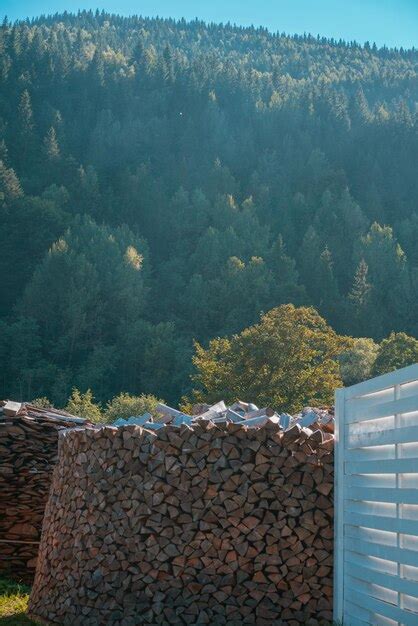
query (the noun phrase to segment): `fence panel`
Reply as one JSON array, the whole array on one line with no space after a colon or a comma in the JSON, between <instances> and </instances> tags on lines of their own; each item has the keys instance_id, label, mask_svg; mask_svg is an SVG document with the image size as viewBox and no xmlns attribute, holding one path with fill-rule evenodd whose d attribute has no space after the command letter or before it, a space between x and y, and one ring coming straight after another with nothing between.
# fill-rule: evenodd
<instances>
[{"instance_id":1,"label":"fence panel","mask_svg":"<svg viewBox=\"0 0 418 626\"><path fill-rule=\"evenodd\" d=\"M413 365L336 392L335 509L335 549L334 618L346 626L370 624L383 626L418 625L418 365Z\"/></svg>"}]
</instances>

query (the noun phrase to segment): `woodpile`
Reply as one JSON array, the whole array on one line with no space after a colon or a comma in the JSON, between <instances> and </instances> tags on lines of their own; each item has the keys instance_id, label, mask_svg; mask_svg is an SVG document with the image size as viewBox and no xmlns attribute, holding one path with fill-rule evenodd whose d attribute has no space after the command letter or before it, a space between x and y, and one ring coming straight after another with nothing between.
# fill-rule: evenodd
<instances>
[{"instance_id":1,"label":"woodpile","mask_svg":"<svg viewBox=\"0 0 418 626\"><path fill-rule=\"evenodd\" d=\"M29 404L23 404L9 401L0 403L0 573L30 583L34 576L44 512L52 478L52 471L57 459L58 431L71 426L83 424L84 420L65 413L52 410L39 409Z\"/></svg>"},{"instance_id":2,"label":"woodpile","mask_svg":"<svg viewBox=\"0 0 418 626\"><path fill-rule=\"evenodd\" d=\"M313 625L332 621L333 510L333 436L320 428L308 429L296 423L285 432L272 420L257 428L230 422L218 424L203 419L177 427L171 424L152 431L137 425L63 431L59 439L59 462L54 471L53 482L45 516L38 566L29 606L30 616L45 623L69 626L136 626L140 624L202 624Z\"/></svg>"}]
</instances>

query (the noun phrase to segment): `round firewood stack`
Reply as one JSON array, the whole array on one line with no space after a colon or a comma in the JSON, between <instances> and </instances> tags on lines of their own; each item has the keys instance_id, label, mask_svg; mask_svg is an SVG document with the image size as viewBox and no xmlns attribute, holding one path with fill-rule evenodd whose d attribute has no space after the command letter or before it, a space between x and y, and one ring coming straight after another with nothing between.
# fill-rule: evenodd
<instances>
[{"instance_id":1,"label":"round firewood stack","mask_svg":"<svg viewBox=\"0 0 418 626\"><path fill-rule=\"evenodd\" d=\"M256 430L237 424L222 425L201 421L189 426L166 426L153 433L139 426L65 431L59 437L59 462L54 471L53 482L44 521L37 571L29 606L30 615L44 623L74 626L136 626L140 624L263 624L313 625L332 620L333 502L333 435L298 427L283 433L278 425L270 422Z\"/></svg>"},{"instance_id":2,"label":"round firewood stack","mask_svg":"<svg viewBox=\"0 0 418 626\"><path fill-rule=\"evenodd\" d=\"M3 401L0 405L0 574L29 583L33 580L40 541L43 517L52 478L53 468L57 460L58 440L58 430L81 424L86 421L66 413L52 410L40 409L29 404Z\"/></svg>"}]
</instances>

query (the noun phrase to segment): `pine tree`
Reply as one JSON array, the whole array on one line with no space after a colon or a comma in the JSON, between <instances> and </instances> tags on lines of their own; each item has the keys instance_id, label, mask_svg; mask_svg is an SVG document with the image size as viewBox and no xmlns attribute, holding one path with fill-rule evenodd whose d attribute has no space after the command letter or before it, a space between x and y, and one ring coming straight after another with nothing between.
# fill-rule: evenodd
<instances>
[{"instance_id":1,"label":"pine tree","mask_svg":"<svg viewBox=\"0 0 418 626\"><path fill-rule=\"evenodd\" d=\"M368 270L368 266L364 259L362 259L359 264L355 274L353 285L348 297L357 311L362 309L368 302L370 293L371 286L367 280Z\"/></svg>"},{"instance_id":2,"label":"pine tree","mask_svg":"<svg viewBox=\"0 0 418 626\"><path fill-rule=\"evenodd\" d=\"M174 70L173 55L171 49L167 44L163 52L163 76L165 81L171 84L174 82Z\"/></svg>"},{"instance_id":3,"label":"pine tree","mask_svg":"<svg viewBox=\"0 0 418 626\"><path fill-rule=\"evenodd\" d=\"M131 58L132 61L138 69L143 64L144 58L144 51L145 53L144 45L142 39L139 39L133 50Z\"/></svg>"},{"instance_id":4,"label":"pine tree","mask_svg":"<svg viewBox=\"0 0 418 626\"><path fill-rule=\"evenodd\" d=\"M57 160L60 156L60 150L56 134L54 127L50 127L43 141L44 151L46 156L48 160L53 161Z\"/></svg>"},{"instance_id":5,"label":"pine tree","mask_svg":"<svg viewBox=\"0 0 418 626\"><path fill-rule=\"evenodd\" d=\"M280 280L287 284L297 284L299 279L295 261L286 253L286 247L283 240L283 236L279 235L272 248L270 259L270 263L273 270L276 273Z\"/></svg>"},{"instance_id":6,"label":"pine tree","mask_svg":"<svg viewBox=\"0 0 418 626\"><path fill-rule=\"evenodd\" d=\"M0 142L0 161L2 161L5 166L7 166L9 162L9 155L7 146L3 138Z\"/></svg>"},{"instance_id":7,"label":"pine tree","mask_svg":"<svg viewBox=\"0 0 418 626\"><path fill-rule=\"evenodd\" d=\"M337 327L336 313L339 301L339 293L337 281L334 275L332 255L327 246L326 245L319 258L319 263L317 269L318 279L318 287L321 299L320 304L320 310L327 320Z\"/></svg>"},{"instance_id":8,"label":"pine tree","mask_svg":"<svg viewBox=\"0 0 418 626\"><path fill-rule=\"evenodd\" d=\"M19 180L16 174L13 169L6 167L4 163L0 159L0 200L12 200L23 196L23 191L20 184Z\"/></svg>"},{"instance_id":9,"label":"pine tree","mask_svg":"<svg viewBox=\"0 0 418 626\"><path fill-rule=\"evenodd\" d=\"M16 160L18 165L23 169L32 165L35 149L34 124L33 114L30 93L26 90L24 90L21 95L18 107L17 122Z\"/></svg>"},{"instance_id":10,"label":"pine tree","mask_svg":"<svg viewBox=\"0 0 418 626\"><path fill-rule=\"evenodd\" d=\"M347 298L348 302L348 307L349 317L347 321L350 332L356 336L364 336L368 334L368 330L371 320L369 319L370 309L371 284L368 281L368 266L363 258L359 264L355 273L353 284Z\"/></svg>"},{"instance_id":11,"label":"pine tree","mask_svg":"<svg viewBox=\"0 0 418 626\"><path fill-rule=\"evenodd\" d=\"M104 86L104 74L105 76L104 67L104 63L103 58L102 51L98 46L94 53L90 66L90 80L93 87L98 88Z\"/></svg>"},{"instance_id":12,"label":"pine tree","mask_svg":"<svg viewBox=\"0 0 418 626\"><path fill-rule=\"evenodd\" d=\"M366 124L370 122L372 118L372 116L367 99L362 88L360 86L355 96L355 101L354 116L360 124Z\"/></svg>"},{"instance_id":13,"label":"pine tree","mask_svg":"<svg viewBox=\"0 0 418 626\"><path fill-rule=\"evenodd\" d=\"M28 90L24 90L21 95L18 107L18 117L19 131L23 136L28 137L32 134L34 127L33 113L32 109L31 98Z\"/></svg>"},{"instance_id":14,"label":"pine tree","mask_svg":"<svg viewBox=\"0 0 418 626\"><path fill-rule=\"evenodd\" d=\"M362 254L368 266L373 287L371 294L371 302L372 310L375 315L374 323L376 332L373 336L378 338L394 330L399 330L406 327L410 312L409 268L405 254L395 237L392 228L374 223L365 237L362 238Z\"/></svg>"},{"instance_id":15,"label":"pine tree","mask_svg":"<svg viewBox=\"0 0 418 626\"><path fill-rule=\"evenodd\" d=\"M309 226L302 241L299 251L299 264L302 282L306 287L308 294L316 305L319 305L321 294L321 289L318 274L318 268L321 252L321 240L313 226Z\"/></svg>"}]
</instances>

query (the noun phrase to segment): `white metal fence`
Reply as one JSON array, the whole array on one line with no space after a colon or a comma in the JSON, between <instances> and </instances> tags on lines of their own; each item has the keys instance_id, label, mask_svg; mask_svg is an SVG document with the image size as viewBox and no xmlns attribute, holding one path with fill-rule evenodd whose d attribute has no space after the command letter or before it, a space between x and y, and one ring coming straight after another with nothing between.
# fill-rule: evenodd
<instances>
[{"instance_id":1,"label":"white metal fence","mask_svg":"<svg viewBox=\"0 0 418 626\"><path fill-rule=\"evenodd\" d=\"M336 395L335 525L335 561L334 618L347 626L368 624L389 626L404 625L418 626L418 365L414 365L338 391Z\"/></svg>"}]
</instances>

